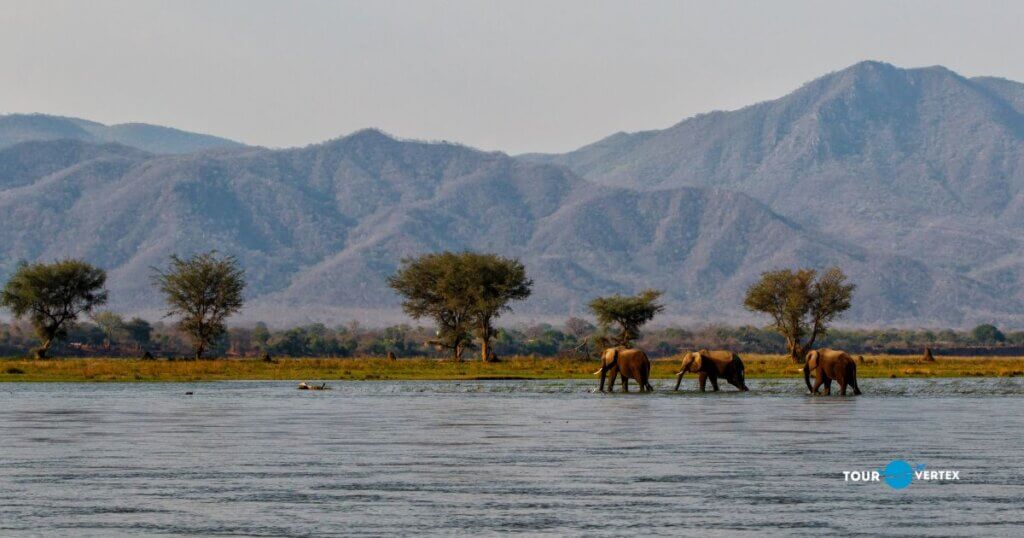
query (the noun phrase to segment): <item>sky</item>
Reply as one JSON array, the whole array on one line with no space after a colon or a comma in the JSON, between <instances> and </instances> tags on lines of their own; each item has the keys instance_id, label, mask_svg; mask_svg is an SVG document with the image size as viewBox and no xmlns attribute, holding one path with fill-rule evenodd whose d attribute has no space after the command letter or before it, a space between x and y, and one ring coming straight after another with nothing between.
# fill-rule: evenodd
<instances>
[{"instance_id":1,"label":"sky","mask_svg":"<svg viewBox=\"0 0 1024 538\"><path fill-rule=\"evenodd\" d=\"M1024 81L1023 2L969 1L713 1L709 2L609 1L290 1L65 2L0 0L0 113L35 112L80 117L110 124L137 121L213 134L268 147L303 146L372 126L403 138L452 141L508 153L568 151L617 132L665 128L699 112L733 109L780 96L819 76L871 58L904 67L943 65L966 76L989 75Z\"/></svg>"}]
</instances>

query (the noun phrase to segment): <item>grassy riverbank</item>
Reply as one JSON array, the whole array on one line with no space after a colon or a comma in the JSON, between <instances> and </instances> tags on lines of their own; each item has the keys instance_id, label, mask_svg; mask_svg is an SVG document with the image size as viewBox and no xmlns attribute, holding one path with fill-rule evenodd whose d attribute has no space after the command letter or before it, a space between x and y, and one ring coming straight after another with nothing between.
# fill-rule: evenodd
<instances>
[{"instance_id":1,"label":"grassy riverbank","mask_svg":"<svg viewBox=\"0 0 1024 538\"><path fill-rule=\"evenodd\" d=\"M402 359L394 361L368 358L340 359L324 358L278 359L273 362L237 359L193 360L151 360L82 358L42 360L0 359L0 381L92 382L111 381L310 380L439 380L510 379L596 379L592 374L599 363L522 357L506 359L497 363L482 363L476 360L460 362L425 359ZM934 362L921 362L918 357L892 356L867 356L858 368L859 377L988 377L1024 375L1024 357L940 357ZM748 378L800 377L799 369L787 357L749 354L744 356ZM653 378L674 378L679 363L677 359L654 360Z\"/></svg>"}]
</instances>

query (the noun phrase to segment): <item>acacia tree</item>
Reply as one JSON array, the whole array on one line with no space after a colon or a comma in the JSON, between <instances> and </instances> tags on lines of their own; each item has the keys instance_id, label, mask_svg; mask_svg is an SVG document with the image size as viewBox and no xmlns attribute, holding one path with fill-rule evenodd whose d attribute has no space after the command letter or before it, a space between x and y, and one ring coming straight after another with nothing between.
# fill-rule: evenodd
<instances>
[{"instance_id":1,"label":"acacia tree","mask_svg":"<svg viewBox=\"0 0 1024 538\"><path fill-rule=\"evenodd\" d=\"M481 254L469 252L464 252L458 255L458 262L465 265L465 273L470 282L468 286L468 298L474 331L481 344L481 360L487 361L494 357L489 344L497 332L493 322L504 312L511 310L509 302L527 299L531 293L532 281L526 277L525 267L517 260L506 258L493 254Z\"/></svg>"},{"instance_id":2,"label":"acacia tree","mask_svg":"<svg viewBox=\"0 0 1024 538\"><path fill-rule=\"evenodd\" d=\"M68 326L83 313L89 313L94 308L107 302L108 294L105 288L106 272L81 260L69 259L52 263L20 264L0 294L0 305L9 309L16 318L28 317L42 345L34 351L35 358L44 359L54 339L66 337Z\"/></svg>"},{"instance_id":3,"label":"acacia tree","mask_svg":"<svg viewBox=\"0 0 1024 538\"><path fill-rule=\"evenodd\" d=\"M437 338L429 343L449 350L453 360L460 360L465 347L470 343L474 312L471 289L475 281L463 260L464 253L441 252L423 255L415 258L406 258L397 272L388 279L388 285L403 297L402 310L416 320L426 317L432 318L437 325Z\"/></svg>"},{"instance_id":4,"label":"acacia tree","mask_svg":"<svg viewBox=\"0 0 1024 538\"><path fill-rule=\"evenodd\" d=\"M806 353L811 349L817 337L825 333L829 325L851 306L852 293L856 285L846 283L846 275L837 267L831 267L819 276L814 269L780 270L764 272L760 279L747 290L744 305L749 311L767 313L772 317L774 329L785 338L789 353L794 362L801 363Z\"/></svg>"},{"instance_id":5,"label":"acacia tree","mask_svg":"<svg viewBox=\"0 0 1024 538\"><path fill-rule=\"evenodd\" d=\"M154 283L164 295L169 308L167 316L180 316L177 326L192 340L196 360L201 358L205 350L226 333L225 321L229 316L239 311L243 305L243 293L245 286L244 271L233 256L219 257L215 250L184 259L172 254L167 271L154 268Z\"/></svg>"},{"instance_id":6,"label":"acacia tree","mask_svg":"<svg viewBox=\"0 0 1024 538\"><path fill-rule=\"evenodd\" d=\"M388 281L389 285L405 299L402 304L404 311L415 319L430 317L438 324L437 339L429 343L451 350L453 360L460 360L464 349L471 343L471 333L475 332L481 341L481 359L487 361L493 356L490 343L496 334L494 322L500 315L510 309L509 302L527 298L531 294L532 281L526 277L524 266L516 260L494 255L466 251L459 253L446 252L429 254L403 260L403 265Z\"/></svg>"},{"instance_id":7,"label":"acacia tree","mask_svg":"<svg viewBox=\"0 0 1024 538\"><path fill-rule=\"evenodd\" d=\"M664 306L657 301L664 292L652 289L647 289L634 296L624 296L617 294L611 296L594 298L588 305L600 324L602 330L607 331L612 330L612 325L617 325L617 332L610 334L611 340L614 345L627 347L640 337L640 327L651 320L658 313L664 310Z\"/></svg>"}]
</instances>

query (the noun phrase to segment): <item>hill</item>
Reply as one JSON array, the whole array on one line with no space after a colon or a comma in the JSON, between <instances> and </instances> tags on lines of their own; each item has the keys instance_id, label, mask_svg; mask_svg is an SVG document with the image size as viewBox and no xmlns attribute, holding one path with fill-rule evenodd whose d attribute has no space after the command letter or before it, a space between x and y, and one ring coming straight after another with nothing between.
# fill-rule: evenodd
<instances>
[{"instance_id":1,"label":"hill","mask_svg":"<svg viewBox=\"0 0 1024 538\"><path fill-rule=\"evenodd\" d=\"M214 149L225 149L244 147L241 143L209 135L188 132L172 128L140 123L130 123L107 126L99 123L81 119L39 114L11 114L0 116L0 149L24 142L67 139L103 143L116 143L159 154L179 154Z\"/></svg>"},{"instance_id":2,"label":"hill","mask_svg":"<svg viewBox=\"0 0 1024 538\"><path fill-rule=\"evenodd\" d=\"M801 225L847 241L876 254L904 256L958 277L976 288L1024 300L1024 270L1020 240L1024 218L1024 84L993 78L966 78L942 67L903 69L879 62L864 62L815 80L779 99L728 112L715 112L690 118L664 130L615 135L564 155L523 155L525 160L566 166L596 183L650 190L687 186L725 188L747 194Z\"/></svg>"},{"instance_id":3,"label":"hill","mask_svg":"<svg viewBox=\"0 0 1024 538\"><path fill-rule=\"evenodd\" d=\"M691 321L750 319L739 306L744 288L764 269L795 265L842 265L861 287L853 319L904 323L941 311L943 323L960 322L965 300L995 313L1012 310L1015 304L960 277L896 255L878 255L799 225L744 194L718 189L680 187L658 190L641 190L592 184L562 167L524 162L500 153L486 153L461 146L396 140L378 131L368 130L322 144L287 150L258 149L158 156L116 144L100 145L74 140L23 143L0 151L0 238L3 274L13 271L15 260L78 256L109 269L113 308L131 312L157 312L160 304L150 284L151 267L163 264L170 254L215 249L239 256L250 279L248 318L287 322L358 317L369 322L399 320L398 300L384 283L402 258L427 251L473 249L520 257L536 280L536 294L519 312L554 319L585 312L585 303L596 294L633 291L650 286L666 289L670 320Z\"/></svg>"},{"instance_id":4,"label":"hill","mask_svg":"<svg viewBox=\"0 0 1024 538\"><path fill-rule=\"evenodd\" d=\"M398 300L384 283L403 257L431 251L473 249L520 257L536 281L536 296L516 310L521 317L554 320L581 313L593 295L664 288L669 308L662 321L741 323L756 319L739 306L745 289L763 271L780 267L840 265L859 287L848 321L862 325L961 326L990 321L1017 328L1024 303L1024 260L1019 239L1024 231L1024 115L1024 85L998 78L965 78L943 68L906 69L869 61L815 80L784 97L731 112L716 112L691 118L665 130L616 135L568 154L511 157L452 144L399 140L373 129L302 148L275 150L249 147L182 153L140 149L138 130L130 146L95 134L120 130L65 117L0 117L0 203L0 277L10 273L19 259L44 260L76 255L109 269L113 307L128 312L161 312L149 280L152 266L164 264L169 255L215 249L239 256L249 274L249 306L243 319L284 323L357 319L369 323L399 321Z\"/></svg>"}]
</instances>

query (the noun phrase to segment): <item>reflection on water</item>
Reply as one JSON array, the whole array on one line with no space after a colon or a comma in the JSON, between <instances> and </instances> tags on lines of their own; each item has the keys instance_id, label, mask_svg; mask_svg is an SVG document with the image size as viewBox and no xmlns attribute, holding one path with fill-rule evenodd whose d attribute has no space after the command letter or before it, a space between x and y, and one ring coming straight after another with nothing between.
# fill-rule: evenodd
<instances>
[{"instance_id":1,"label":"reflection on water","mask_svg":"<svg viewBox=\"0 0 1024 538\"><path fill-rule=\"evenodd\" d=\"M855 534L1020 536L1024 531L1024 433L1024 379L863 380L864 397L803 397L800 380L750 380L751 393L696 394L693 380L684 380L684 392L672 394L665 379L653 395L592 394L593 382L541 381L333 383L333 392L296 391L290 382L244 382L181 384L0 384L0 534L91 535L158 534L225 534L291 536L318 534L484 534L507 530L533 534L676 535ZM842 470L876 470L895 458L960 472L960 482L918 483L899 491L880 483L844 483Z\"/></svg>"}]
</instances>

